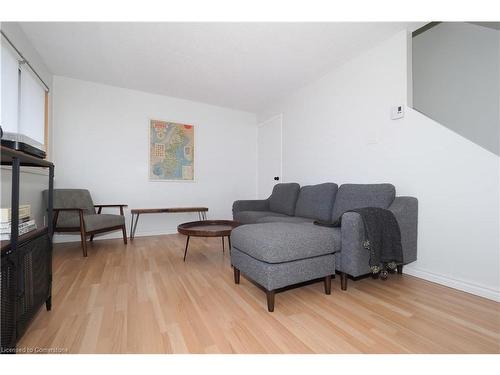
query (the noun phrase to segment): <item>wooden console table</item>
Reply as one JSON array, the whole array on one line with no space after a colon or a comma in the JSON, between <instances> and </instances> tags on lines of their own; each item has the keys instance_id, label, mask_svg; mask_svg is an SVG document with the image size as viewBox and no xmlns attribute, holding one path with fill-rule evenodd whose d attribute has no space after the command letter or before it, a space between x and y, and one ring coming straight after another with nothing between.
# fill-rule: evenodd
<instances>
[{"instance_id":1,"label":"wooden console table","mask_svg":"<svg viewBox=\"0 0 500 375\"><path fill-rule=\"evenodd\" d=\"M132 209L131 212L132 217L131 224L130 236L130 240L133 240L137 226L139 217L142 214L170 213L185 213L194 212L198 213L199 220L207 220L206 214L208 211L208 207L175 207L173 208L158 208L136 209ZM134 220L134 215L135 217L135 223Z\"/></svg>"}]
</instances>

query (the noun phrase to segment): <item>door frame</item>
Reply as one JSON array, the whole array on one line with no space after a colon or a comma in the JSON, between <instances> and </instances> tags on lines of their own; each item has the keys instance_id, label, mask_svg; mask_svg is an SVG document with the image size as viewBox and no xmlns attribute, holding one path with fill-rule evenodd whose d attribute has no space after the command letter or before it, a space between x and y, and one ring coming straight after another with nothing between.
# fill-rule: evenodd
<instances>
[{"instance_id":1,"label":"door frame","mask_svg":"<svg viewBox=\"0 0 500 375\"><path fill-rule=\"evenodd\" d=\"M267 124L272 121L279 119L280 129L280 167L279 165L280 171L280 181L277 182L280 183L283 181L283 113L281 113L272 116L265 120L261 122L257 125L257 158L256 163L257 161L256 195L259 196L259 173L260 175L259 166L259 129Z\"/></svg>"}]
</instances>

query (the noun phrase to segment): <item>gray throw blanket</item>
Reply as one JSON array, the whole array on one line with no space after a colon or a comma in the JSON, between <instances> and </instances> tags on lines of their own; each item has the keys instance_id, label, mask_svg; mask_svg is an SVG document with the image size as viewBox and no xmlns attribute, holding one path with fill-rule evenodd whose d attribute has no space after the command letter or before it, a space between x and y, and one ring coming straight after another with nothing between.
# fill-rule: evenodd
<instances>
[{"instance_id":1,"label":"gray throw blanket","mask_svg":"<svg viewBox=\"0 0 500 375\"><path fill-rule=\"evenodd\" d=\"M397 264L403 263L403 257L400 228L397 221L393 213L389 210L381 208L371 207L366 207L347 211L358 213L361 217L364 224L365 232L365 240L362 245L370 252L370 258L369 263L372 273L385 272L387 267L391 270L395 269Z\"/></svg>"},{"instance_id":2,"label":"gray throw blanket","mask_svg":"<svg viewBox=\"0 0 500 375\"><path fill-rule=\"evenodd\" d=\"M386 269L394 270L398 264L403 264L403 257L400 228L394 215L390 210L373 207L364 207L366 208L353 209L346 212L354 212L359 214L364 224L365 232L365 239L362 246L370 252L369 266L374 274L382 272L386 277L387 273ZM341 226L341 218L334 223L316 222L314 224L336 227Z\"/></svg>"}]
</instances>

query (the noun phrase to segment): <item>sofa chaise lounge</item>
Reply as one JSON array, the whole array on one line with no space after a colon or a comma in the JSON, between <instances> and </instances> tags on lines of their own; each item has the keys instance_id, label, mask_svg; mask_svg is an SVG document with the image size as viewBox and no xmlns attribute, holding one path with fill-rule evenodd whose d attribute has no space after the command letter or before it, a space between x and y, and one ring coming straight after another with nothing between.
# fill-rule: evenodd
<instances>
[{"instance_id":1,"label":"sofa chaise lounge","mask_svg":"<svg viewBox=\"0 0 500 375\"><path fill-rule=\"evenodd\" d=\"M417 240L418 200L413 197L396 197L395 187L391 184L344 184L339 187L334 182L301 187L296 183L276 184L270 197L264 200L236 200L233 205L233 219L243 224L232 231L232 244L231 261L234 268L235 283L239 283L240 272L260 285L266 290L269 311L273 311L275 291L288 286L315 279L325 278L325 292L329 292L330 277L337 271L341 274L341 290L347 290L347 276L354 278L370 273L369 260L369 253L363 246L365 234L363 222L359 214L346 211L364 207L378 207L388 209L394 213L401 231L404 265L415 261L417 256ZM334 221L342 217L342 224L340 228L323 227L313 224L315 220ZM402 273L403 265L398 265L398 273Z\"/></svg>"}]
</instances>

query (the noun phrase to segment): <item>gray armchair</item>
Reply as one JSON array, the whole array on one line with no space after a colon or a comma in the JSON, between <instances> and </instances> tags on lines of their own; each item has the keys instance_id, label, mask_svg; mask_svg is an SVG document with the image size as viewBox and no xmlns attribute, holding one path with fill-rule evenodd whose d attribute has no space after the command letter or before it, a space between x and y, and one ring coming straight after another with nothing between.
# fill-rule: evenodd
<instances>
[{"instance_id":1,"label":"gray armchair","mask_svg":"<svg viewBox=\"0 0 500 375\"><path fill-rule=\"evenodd\" d=\"M124 243L127 244L127 238L124 214L123 208L128 206L124 204L108 205L94 205L89 191L84 189L54 189L54 209L53 228L54 232L80 232L83 256L87 257L86 239L89 235L92 242L95 234L117 230L122 230ZM102 209L108 207L116 207L120 209L120 215L108 214L102 214ZM48 194L47 190L43 192L44 196L44 201L47 202ZM97 214L95 208L99 208Z\"/></svg>"}]
</instances>

